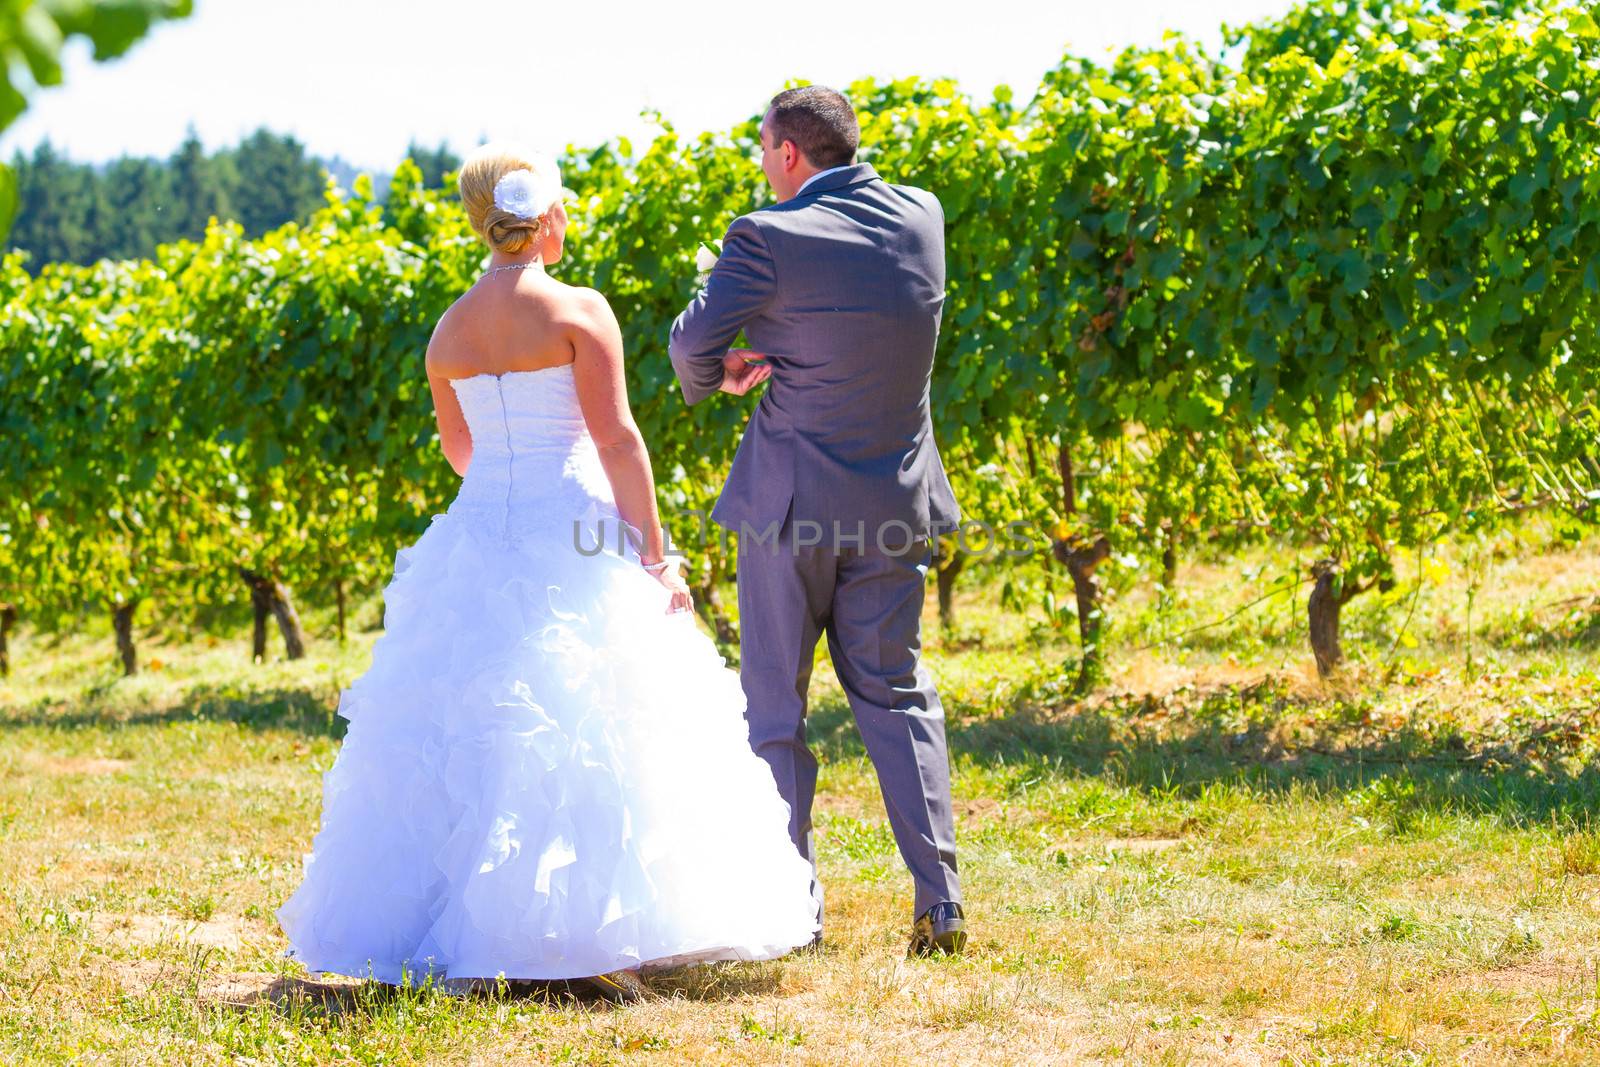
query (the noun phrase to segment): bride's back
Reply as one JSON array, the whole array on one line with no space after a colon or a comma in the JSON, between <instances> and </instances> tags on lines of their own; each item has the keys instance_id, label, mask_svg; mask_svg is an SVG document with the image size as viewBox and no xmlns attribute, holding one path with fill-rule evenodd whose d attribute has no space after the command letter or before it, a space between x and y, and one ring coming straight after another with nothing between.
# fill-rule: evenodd
<instances>
[{"instance_id":1,"label":"bride's back","mask_svg":"<svg viewBox=\"0 0 1600 1067\"><path fill-rule=\"evenodd\" d=\"M455 410L440 423L451 422L458 411L471 439L471 457L450 513L481 528L504 535L524 535L536 529L567 529L576 519L615 518L615 499L579 403L571 319L582 312L583 291L537 274L537 268L487 278L457 301L441 320L429 353L430 373L444 380Z\"/></svg>"},{"instance_id":2,"label":"bride's back","mask_svg":"<svg viewBox=\"0 0 1600 1067\"><path fill-rule=\"evenodd\" d=\"M559 425L562 444L575 445L578 436L591 436L595 447L641 453L644 449L627 403L620 328L605 297L593 289L565 284L545 274L545 268L562 260L567 221L556 164L515 146L484 145L463 163L457 181L470 226L492 250L491 265L440 317L428 346L425 362L443 450L455 472L464 475L475 451L474 438L486 447L538 445L542 452ZM544 429L529 428L507 439L511 417L549 421Z\"/></svg>"},{"instance_id":3,"label":"bride's back","mask_svg":"<svg viewBox=\"0 0 1600 1067\"><path fill-rule=\"evenodd\" d=\"M440 319L428 351L429 372L442 378L465 378L480 374L502 375L510 372L538 370L572 362L576 353L571 340L577 290L543 274L538 267L525 270L507 271L483 279L456 300Z\"/></svg>"}]
</instances>

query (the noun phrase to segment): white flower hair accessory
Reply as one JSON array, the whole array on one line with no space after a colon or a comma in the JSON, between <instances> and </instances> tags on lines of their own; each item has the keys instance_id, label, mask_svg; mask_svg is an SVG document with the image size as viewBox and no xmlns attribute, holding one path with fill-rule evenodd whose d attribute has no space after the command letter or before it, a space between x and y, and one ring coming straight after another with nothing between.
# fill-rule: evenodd
<instances>
[{"instance_id":1,"label":"white flower hair accessory","mask_svg":"<svg viewBox=\"0 0 1600 1067\"><path fill-rule=\"evenodd\" d=\"M493 199L496 208L523 219L534 219L544 214L563 195L559 172L554 161L543 160L538 163L539 171L525 168L509 171L499 179L494 188Z\"/></svg>"}]
</instances>

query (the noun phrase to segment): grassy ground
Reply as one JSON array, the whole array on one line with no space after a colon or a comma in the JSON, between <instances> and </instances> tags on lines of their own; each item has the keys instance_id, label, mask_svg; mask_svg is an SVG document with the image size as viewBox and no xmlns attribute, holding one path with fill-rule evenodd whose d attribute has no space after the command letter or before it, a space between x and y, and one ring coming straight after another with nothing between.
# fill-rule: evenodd
<instances>
[{"instance_id":1,"label":"grassy ground","mask_svg":"<svg viewBox=\"0 0 1600 1067\"><path fill-rule=\"evenodd\" d=\"M1260 595L1277 559L1218 559L1183 567L1175 597L1137 589L1112 604L1116 658L1112 680L1086 701L1070 696L1071 641L1050 624L997 611L993 587L963 588L955 633L928 632L928 657L946 699L972 942L963 960L905 961L910 893L861 747L823 653L815 690L814 738L824 759L818 813L831 916L824 953L767 964L702 968L655 980L656 998L628 1009L506 995L466 997L311 981L285 961L272 912L292 888L318 818L318 779L338 747L335 695L365 664L374 632L317 642L307 661L247 666L244 642L145 634L146 673L117 680L106 634L56 640L23 634L14 677L0 683L0 1061L228 1062L1073 1062L1594 1062L1600 1058L1600 826L1591 827L1600 781L1589 765L1600 711L1600 542L1553 550L1535 529L1415 564L1422 581L1353 602L1346 613L1352 668L1331 685L1308 672L1298 595L1228 615Z\"/></svg>"}]
</instances>

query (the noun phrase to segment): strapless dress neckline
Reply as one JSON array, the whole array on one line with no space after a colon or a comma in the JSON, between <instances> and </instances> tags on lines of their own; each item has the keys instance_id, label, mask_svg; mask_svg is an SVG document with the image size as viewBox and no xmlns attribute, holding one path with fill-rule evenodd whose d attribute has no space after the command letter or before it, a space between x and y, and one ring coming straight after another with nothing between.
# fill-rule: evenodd
<instances>
[{"instance_id":1,"label":"strapless dress neckline","mask_svg":"<svg viewBox=\"0 0 1600 1067\"><path fill-rule=\"evenodd\" d=\"M503 380L508 377L523 375L535 375L547 372L552 370L569 369L573 368L573 362L569 362L540 368L522 369L513 370L497 374L486 372L450 379L451 383L472 381L486 378L498 380Z\"/></svg>"}]
</instances>

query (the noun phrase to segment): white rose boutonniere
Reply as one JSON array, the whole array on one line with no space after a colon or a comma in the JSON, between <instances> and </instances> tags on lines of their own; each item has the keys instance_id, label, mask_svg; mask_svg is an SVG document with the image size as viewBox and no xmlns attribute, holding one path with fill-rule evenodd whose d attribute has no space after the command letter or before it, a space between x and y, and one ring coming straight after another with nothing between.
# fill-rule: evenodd
<instances>
[{"instance_id":1,"label":"white rose boutonniere","mask_svg":"<svg viewBox=\"0 0 1600 1067\"><path fill-rule=\"evenodd\" d=\"M696 267L700 280L702 284L720 257L721 241L712 241L710 242L701 242L696 250L695 259Z\"/></svg>"}]
</instances>

